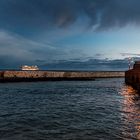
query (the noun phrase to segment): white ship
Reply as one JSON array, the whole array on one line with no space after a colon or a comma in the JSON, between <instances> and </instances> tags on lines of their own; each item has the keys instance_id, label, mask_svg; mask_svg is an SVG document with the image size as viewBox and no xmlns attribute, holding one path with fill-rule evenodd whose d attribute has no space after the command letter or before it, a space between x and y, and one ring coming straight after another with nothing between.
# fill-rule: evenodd
<instances>
[{"instance_id":1,"label":"white ship","mask_svg":"<svg viewBox=\"0 0 140 140\"><path fill-rule=\"evenodd\" d=\"M34 71L35 70L39 70L38 66L34 65L36 66L29 66L25 65L20 68L23 70L30 70Z\"/></svg>"}]
</instances>

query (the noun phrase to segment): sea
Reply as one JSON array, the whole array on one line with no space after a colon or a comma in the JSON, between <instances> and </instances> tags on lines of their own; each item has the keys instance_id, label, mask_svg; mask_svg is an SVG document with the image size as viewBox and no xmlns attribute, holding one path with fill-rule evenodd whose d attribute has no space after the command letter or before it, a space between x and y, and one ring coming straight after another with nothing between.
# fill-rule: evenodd
<instances>
[{"instance_id":1,"label":"sea","mask_svg":"<svg viewBox=\"0 0 140 140\"><path fill-rule=\"evenodd\" d=\"M132 87L125 85L124 78L104 78L102 79L96 79L93 81L65 81L31 82L9 83L0 83L0 140L140 140L140 96Z\"/></svg>"}]
</instances>

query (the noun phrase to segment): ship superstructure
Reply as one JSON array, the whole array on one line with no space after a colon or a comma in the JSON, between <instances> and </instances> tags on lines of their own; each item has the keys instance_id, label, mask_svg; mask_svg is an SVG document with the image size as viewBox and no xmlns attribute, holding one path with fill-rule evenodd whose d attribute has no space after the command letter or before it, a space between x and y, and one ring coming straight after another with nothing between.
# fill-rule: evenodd
<instances>
[{"instance_id":1,"label":"ship superstructure","mask_svg":"<svg viewBox=\"0 0 140 140\"><path fill-rule=\"evenodd\" d=\"M39 70L38 66L34 65L36 66L31 66L25 65L20 68L23 70L30 70L34 71L35 70Z\"/></svg>"}]
</instances>

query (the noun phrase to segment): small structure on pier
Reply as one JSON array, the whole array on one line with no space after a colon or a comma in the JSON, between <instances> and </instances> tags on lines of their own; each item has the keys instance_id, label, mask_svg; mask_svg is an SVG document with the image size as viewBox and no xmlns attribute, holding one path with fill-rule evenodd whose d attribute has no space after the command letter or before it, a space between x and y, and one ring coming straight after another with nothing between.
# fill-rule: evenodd
<instances>
[{"instance_id":1,"label":"small structure on pier","mask_svg":"<svg viewBox=\"0 0 140 140\"><path fill-rule=\"evenodd\" d=\"M34 71L35 70L39 70L38 66L34 65L36 66L29 66L25 65L20 68L23 70L30 70Z\"/></svg>"},{"instance_id":2,"label":"small structure on pier","mask_svg":"<svg viewBox=\"0 0 140 140\"><path fill-rule=\"evenodd\" d=\"M133 68L125 72L125 83L129 85L130 85L135 88L135 89L140 91L140 61L136 61L134 65L133 64Z\"/></svg>"}]
</instances>

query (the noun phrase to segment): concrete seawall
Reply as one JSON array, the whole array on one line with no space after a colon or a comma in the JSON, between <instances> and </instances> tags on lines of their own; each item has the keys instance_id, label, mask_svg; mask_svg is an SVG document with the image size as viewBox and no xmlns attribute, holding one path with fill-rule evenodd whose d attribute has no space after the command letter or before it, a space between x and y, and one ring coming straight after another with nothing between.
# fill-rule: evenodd
<instances>
[{"instance_id":1,"label":"concrete seawall","mask_svg":"<svg viewBox=\"0 0 140 140\"><path fill-rule=\"evenodd\" d=\"M128 85L130 85L135 89L139 91L140 91L140 71L138 70L133 71L135 70L128 70L130 71L126 71L125 74L125 83Z\"/></svg>"},{"instance_id":2,"label":"concrete seawall","mask_svg":"<svg viewBox=\"0 0 140 140\"><path fill-rule=\"evenodd\" d=\"M92 80L96 78L111 78L124 77L124 72L115 71L111 71L91 72L86 72L74 71L76 72L68 71L0 71L0 80L1 82L6 81L36 81L40 80L44 81L51 80Z\"/></svg>"}]
</instances>

